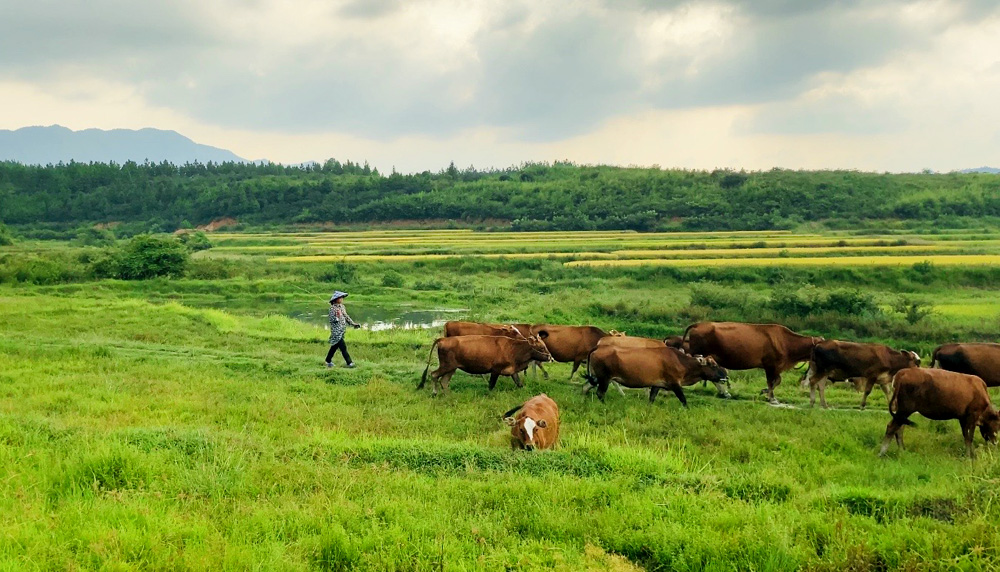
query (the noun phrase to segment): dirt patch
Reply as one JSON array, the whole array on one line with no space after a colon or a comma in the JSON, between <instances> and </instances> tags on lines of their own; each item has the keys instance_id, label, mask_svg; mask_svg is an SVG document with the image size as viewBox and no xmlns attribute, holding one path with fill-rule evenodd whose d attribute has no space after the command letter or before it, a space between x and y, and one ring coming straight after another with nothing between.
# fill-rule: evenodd
<instances>
[{"instance_id":1,"label":"dirt patch","mask_svg":"<svg viewBox=\"0 0 1000 572\"><path fill-rule=\"evenodd\" d=\"M238 221L234 218L230 217L226 217L214 220L205 225L198 226L196 229L208 232L212 232L220 229L237 225Z\"/></svg>"}]
</instances>

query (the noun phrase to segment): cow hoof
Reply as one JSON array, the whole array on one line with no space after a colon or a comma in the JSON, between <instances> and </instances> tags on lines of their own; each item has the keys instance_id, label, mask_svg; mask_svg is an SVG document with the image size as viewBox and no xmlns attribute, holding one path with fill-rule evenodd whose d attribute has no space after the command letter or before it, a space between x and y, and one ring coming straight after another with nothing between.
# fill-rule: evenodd
<instances>
[{"instance_id":1,"label":"cow hoof","mask_svg":"<svg viewBox=\"0 0 1000 572\"><path fill-rule=\"evenodd\" d=\"M717 394L717 397L723 399L731 399L733 398L731 394L727 393L722 393L724 394Z\"/></svg>"},{"instance_id":2,"label":"cow hoof","mask_svg":"<svg viewBox=\"0 0 1000 572\"><path fill-rule=\"evenodd\" d=\"M772 398L767 402L771 405L780 405L780 403L776 398Z\"/></svg>"}]
</instances>

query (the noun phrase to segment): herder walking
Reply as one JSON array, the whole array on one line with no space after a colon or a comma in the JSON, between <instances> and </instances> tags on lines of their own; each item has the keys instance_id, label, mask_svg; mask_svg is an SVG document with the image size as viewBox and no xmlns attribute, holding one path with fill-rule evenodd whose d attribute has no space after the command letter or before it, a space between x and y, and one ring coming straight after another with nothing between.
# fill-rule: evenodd
<instances>
[{"instance_id":1,"label":"herder walking","mask_svg":"<svg viewBox=\"0 0 1000 572\"><path fill-rule=\"evenodd\" d=\"M330 305L329 315L330 333L329 342L331 346L326 357L325 364L327 368L333 367L332 360L335 353L339 348L348 368L354 368L355 364L350 357L344 337L348 324L356 329L361 327L359 323L354 322L347 313L343 303L348 294L339 290L334 292L329 301Z\"/></svg>"}]
</instances>

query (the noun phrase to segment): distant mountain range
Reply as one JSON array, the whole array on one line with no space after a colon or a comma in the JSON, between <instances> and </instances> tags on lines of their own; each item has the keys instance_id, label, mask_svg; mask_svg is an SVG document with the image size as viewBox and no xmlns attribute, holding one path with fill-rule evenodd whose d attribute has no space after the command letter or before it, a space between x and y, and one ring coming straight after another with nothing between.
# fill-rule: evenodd
<instances>
[{"instance_id":1,"label":"distant mountain range","mask_svg":"<svg viewBox=\"0 0 1000 572\"><path fill-rule=\"evenodd\" d=\"M966 169L959 171L962 173L979 173L1000 174L1000 168L984 167L975 168L971 169Z\"/></svg>"},{"instance_id":2,"label":"distant mountain range","mask_svg":"<svg viewBox=\"0 0 1000 572\"><path fill-rule=\"evenodd\" d=\"M174 131L146 128L138 130L118 129L109 130L91 129L76 131L58 125L25 127L15 130L0 130L0 160L10 160L28 164L44 164L73 161L82 162L114 162L123 163L129 160L141 163L146 160L157 163L167 161L176 164L191 162L223 162L227 161L246 162L242 158L227 150L196 143L190 139Z\"/></svg>"}]
</instances>

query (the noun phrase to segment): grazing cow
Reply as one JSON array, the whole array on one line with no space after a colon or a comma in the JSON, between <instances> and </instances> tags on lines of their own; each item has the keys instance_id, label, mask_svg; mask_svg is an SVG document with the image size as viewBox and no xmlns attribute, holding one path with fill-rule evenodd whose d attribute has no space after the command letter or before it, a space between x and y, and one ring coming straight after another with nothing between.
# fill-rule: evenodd
<instances>
[{"instance_id":1,"label":"grazing cow","mask_svg":"<svg viewBox=\"0 0 1000 572\"><path fill-rule=\"evenodd\" d=\"M687 404L682 387L704 379L714 382L721 395L730 396L723 384L728 382L728 372L717 364L714 359L688 355L673 348L623 348L606 346L597 348L591 355L586 378L589 383L585 390L585 394L596 386L598 390L598 397L603 401L610 382L614 380L627 388L650 388L649 399L652 404L660 389L670 389L686 408Z\"/></svg>"},{"instance_id":2,"label":"grazing cow","mask_svg":"<svg viewBox=\"0 0 1000 572\"><path fill-rule=\"evenodd\" d=\"M1000 344L992 343L952 343L939 346L933 352L931 366L955 372L978 376L986 383L987 387L995 387L1000 386Z\"/></svg>"},{"instance_id":3,"label":"grazing cow","mask_svg":"<svg viewBox=\"0 0 1000 572\"><path fill-rule=\"evenodd\" d=\"M810 406L814 406L817 388L819 392L821 407L828 408L825 398L825 386L828 381L845 381L849 379L858 380L864 383L860 409L865 409L868 396L876 384L880 385L888 403L893 376L901 369L920 366L920 356L913 351L898 351L881 344L858 343L828 340L819 343L813 348L808 368L801 385L810 387ZM861 385L856 381L855 386L861 390Z\"/></svg>"},{"instance_id":4,"label":"grazing cow","mask_svg":"<svg viewBox=\"0 0 1000 572\"><path fill-rule=\"evenodd\" d=\"M603 347L641 348L658 348L666 347L663 341L656 339L632 336L627 336L623 335L619 336L612 335L599 339L597 346L598 348Z\"/></svg>"},{"instance_id":5,"label":"grazing cow","mask_svg":"<svg viewBox=\"0 0 1000 572\"><path fill-rule=\"evenodd\" d=\"M989 443L996 443L997 433L1000 429L1000 414L991 402L985 382L976 376L930 368L905 368L896 374L893 381L894 389L888 408L892 418L887 427L879 455L885 455L893 437L901 449L905 449L902 437L902 430L905 425L914 425L907 418L914 413L919 413L925 417L934 420L959 419L969 456L974 458L973 439L977 425L983 437Z\"/></svg>"},{"instance_id":6,"label":"grazing cow","mask_svg":"<svg viewBox=\"0 0 1000 572\"><path fill-rule=\"evenodd\" d=\"M555 362L573 362L573 367L570 376L570 380L581 365L595 348L601 339L610 335L599 328L591 326L534 325L531 332L543 339Z\"/></svg>"},{"instance_id":7,"label":"grazing cow","mask_svg":"<svg viewBox=\"0 0 1000 572\"><path fill-rule=\"evenodd\" d=\"M557 405L553 400L543 393L510 410L503 415L504 422L511 427L511 448L531 451L535 449L549 449L554 447L559 437L559 410ZM516 417L511 417L516 413Z\"/></svg>"},{"instance_id":8,"label":"grazing cow","mask_svg":"<svg viewBox=\"0 0 1000 572\"><path fill-rule=\"evenodd\" d=\"M779 324L753 324L729 322L703 322L691 325L685 330L684 339L687 353L713 357L720 366L733 370L764 369L767 380L766 394L771 402L776 403L773 389L781 383L781 374L799 363L809 361L812 348L824 338L800 335Z\"/></svg>"},{"instance_id":9,"label":"grazing cow","mask_svg":"<svg viewBox=\"0 0 1000 572\"><path fill-rule=\"evenodd\" d=\"M543 342L536 336L520 339L498 336L469 335L436 339L432 345L427 364L417 388L421 389L426 383L430 363L435 347L438 351L439 367L431 373L435 396L439 384L444 392L454 372L459 369L471 374L490 374L489 389L493 390L500 375L511 376L517 387L524 387L517 374L526 369L531 361L550 361L551 357Z\"/></svg>"},{"instance_id":10,"label":"grazing cow","mask_svg":"<svg viewBox=\"0 0 1000 572\"><path fill-rule=\"evenodd\" d=\"M469 335L479 335L502 336L514 338L524 338L531 335L531 324L494 324L465 321L447 321L444 326L444 337L451 337ZM531 361L532 374L536 366L541 371L544 377L548 380L548 375L539 361Z\"/></svg>"}]
</instances>

